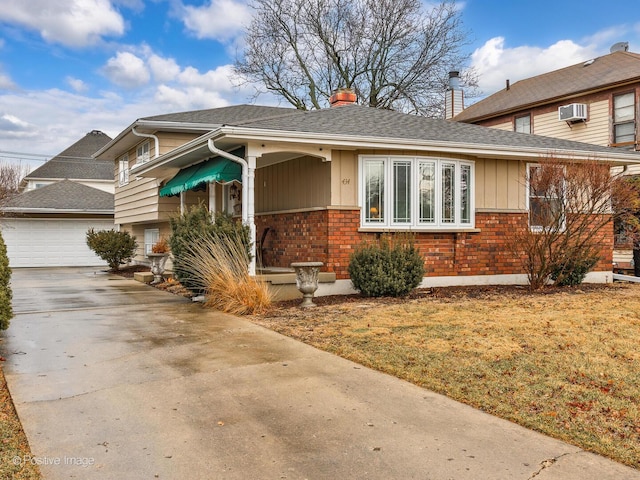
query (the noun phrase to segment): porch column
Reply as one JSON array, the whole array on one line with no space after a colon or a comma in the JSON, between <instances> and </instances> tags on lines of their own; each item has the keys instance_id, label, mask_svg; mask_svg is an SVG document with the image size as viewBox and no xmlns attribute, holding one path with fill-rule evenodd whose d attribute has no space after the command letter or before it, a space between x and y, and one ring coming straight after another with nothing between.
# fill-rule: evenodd
<instances>
[{"instance_id":1,"label":"porch column","mask_svg":"<svg viewBox=\"0 0 640 480\"><path fill-rule=\"evenodd\" d=\"M248 163L247 174L246 197L247 203L246 208L247 216L246 220L248 224L250 231L251 252L252 258L249 268L249 274L253 276L256 274L256 236L255 213L255 182L256 156L247 156L247 165Z\"/></svg>"},{"instance_id":2,"label":"porch column","mask_svg":"<svg viewBox=\"0 0 640 480\"><path fill-rule=\"evenodd\" d=\"M209 212L212 219L215 219L216 211L216 182L213 182L209 183L209 196L208 200L209 204Z\"/></svg>"},{"instance_id":3,"label":"porch column","mask_svg":"<svg viewBox=\"0 0 640 480\"><path fill-rule=\"evenodd\" d=\"M180 213L182 216L185 212L185 192L183 191L181 191L179 195L180 201Z\"/></svg>"}]
</instances>

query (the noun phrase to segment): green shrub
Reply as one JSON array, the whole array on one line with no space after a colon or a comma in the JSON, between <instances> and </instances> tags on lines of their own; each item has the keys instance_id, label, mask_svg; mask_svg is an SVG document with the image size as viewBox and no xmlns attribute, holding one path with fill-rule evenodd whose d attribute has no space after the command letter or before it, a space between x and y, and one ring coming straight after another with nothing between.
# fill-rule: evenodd
<instances>
[{"instance_id":1,"label":"green shrub","mask_svg":"<svg viewBox=\"0 0 640 480\"><path fill-rule=\"evenodd\" d=\"M212 238L239 237L249 259L251 247L249 227L244 225L229 215L219 213L213 221L208 210L204 205L190 207L182 215L169 219L172 232L169 242L173 259L173 272L179 282L186 288L197 293L202 293L202 288L193 278L192 270L186 261L186 256L191 249L191 245Z\"/></svg>"},{"instance_id":2,"label":"green shrub","mask_svg":"<svg viewBox=\"0 0 640 480\"><path fill-rule=\"evenodd\" d=\"M582 283L587 273L595 266L600 257L593 255L586 254L584 255L567 255L558 262L552 265L550 276L556 286L576 286Z\"/></svg>"},{"instance_id":3,"label":"green shrub","mask_svg":"<svg viewBox=\"0 0 640 480\"><path fill-rule=\"evenodd\" d=\"M0 330L4 330L9 327L10 321L13 316L12 305L12 292L10 284L11 272L8 259L6 246L2 236L0 233Z\"/></svg>"},{"instance_id":4,"label":"green shrub","mask_svg":"<svg viewBox=\"0 0 640 480\"><path fill-rule=\"evenodd\" d=\"M137 245L135 238L125 231L107 230L96 231L92 228L86 233L86 241L88 246L92 250L102 259L106 262L112 270L118 270L120 265L128 262L134 256Z\"/></svg>"},{"instance_id":5,"label":"green shrub","mask_svg":"<svg viewBox=\"0 0 640 480\"><path fill-rule=\"evenodd\" d=\"M353 285L362 295L370 297L387 296L403 296L419 285L424 275L424 261L410 238L402 237L396 239L384 237L377 243L366 243L362 245L352 254L348 270Z\"/></svg>"}]
</instances>

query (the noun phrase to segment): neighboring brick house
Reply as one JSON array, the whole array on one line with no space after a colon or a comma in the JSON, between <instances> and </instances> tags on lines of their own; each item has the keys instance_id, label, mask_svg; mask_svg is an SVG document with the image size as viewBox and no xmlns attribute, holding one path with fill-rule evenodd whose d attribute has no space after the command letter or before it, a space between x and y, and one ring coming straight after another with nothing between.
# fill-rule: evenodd
<instances>
[{"instance_id":1,"label":"neighboring brick house","mask_svg":"<svg viewBox=\"0 0 640 480\"><path fill-rule=\"evenodd\" d=\"M423 285L527 283L519 262L506 247L510 231L528 227L526 165L550 154L579 161L596 157L614 165L626 165L637 160L634 153L576 142L516 133L354 105L348 105L313 111L244 105L138 119L96 154L97 158L115 162L115 221L121 228L147 240L136 256L140 262L154 237L169 234L168 218L189 205L204 201L214 211L240 212L256 240L256 251L266 267L287 269L292 261L322 261L328 278L335 278L335 282L321 285L320 294L352 291L347 271L350 255L361 242L387 232L411 232L421 253L425 256L426 275ZM604 282L611 281L611 231L602 235L603 259L587 280Z\"/></svg>"},{"instance_id":2,"label":"neighboring brick house","mask_svg":"<svg viewBox=\"0 0 640 480\"><path fill-rule=\"evenodd\" d=\"M86 246L86 233L89 228L102 229L114 228L113 218L114 202L113 163L93 159L92 155L112 139L100 131L94 130L26 176L21 183L21 193L7 201L2 207L2 216L0 223L10 262L11 267L88 266L100 266L105 264Z\"/></svg>"},{"instance_id":3,"label":"neighboring brick house","mask_svg":"<svg viewBox=\"0 0 640 480\"><path fill-rule=\"evenodd\" d=\"M612 53L574 65L516 82L470 106L454 116L452 120L506 130L572 140L633 151L640 151L638 120L640 116L640 54L628 52L626 42L612 46ZM616 239L616 260L621 264L627 263L632 255L624 235ZM629 166L627 174L640 174L640 166Z\"/></svg>"}]
</instances>

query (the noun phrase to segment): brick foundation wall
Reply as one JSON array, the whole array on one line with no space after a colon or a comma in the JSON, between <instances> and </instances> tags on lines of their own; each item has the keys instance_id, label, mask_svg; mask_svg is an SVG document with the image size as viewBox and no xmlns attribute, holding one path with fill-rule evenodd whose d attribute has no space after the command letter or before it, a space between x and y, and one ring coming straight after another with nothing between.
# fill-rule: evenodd
<instances>
[{"instance_id":1,"label":"brick foundation wall","mask_svg":"<svg viewBox=\"0 0 640 480\"><path fill-rule=\"evenodd\" d=\"M322 270L336 273L336 279L346 279L350 255L361 242L375 239L379 234L358 232L360 221L359 210L324 210L284 214L257 215L256 221L258 248L262 250L263 266L287 267L294 261L321 261L326 264ZM523 213L476 213L476 227L482 231L475 233L453 233L421 232L415 234L415 244L425 259L425 277L514 274L523 273L519 259L515 258L508 248L509 232L527 227L527 215ZM602 258L594 271L610 271L612 266L613 232L612 227L605 229L606 235L602 251ZM262 245L260 241L266 228L269 228Z\"/></svg>"},{"instance_id":2,"label":"brick foundation wall","mask_svg":"<svg viewBox=\"0 0 640 480\"><path fill-rule=\"evenodd\" d=\"M257 215L255 219L256 229L256 248L264 266L281 267L289 267L291 262L314 261L321 261L328 265L328 210L302 212L283 214Z\"/></svg>"}]
</instances>

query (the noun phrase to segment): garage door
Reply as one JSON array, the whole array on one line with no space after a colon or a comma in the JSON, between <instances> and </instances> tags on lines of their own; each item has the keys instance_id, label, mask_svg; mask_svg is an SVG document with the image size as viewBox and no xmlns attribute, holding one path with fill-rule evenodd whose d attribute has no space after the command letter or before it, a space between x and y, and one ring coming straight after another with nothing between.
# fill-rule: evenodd
<instances>
[{"instance_id":1,"label":"garage door","mask_svg":"<svg viewBox=\"0 0 640 480\"><path fill-rule=\"evenodd\" d=\"M106 264L86 246L86 231L92 227L98 230L115 228L113 222L103 220L31 219L2 219L0 223L2 227L2 234L6 244L11 267L85 266L101 266Z\"/></svg>"}]
</instances>

